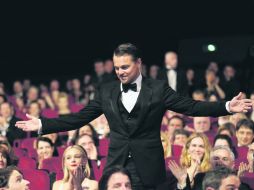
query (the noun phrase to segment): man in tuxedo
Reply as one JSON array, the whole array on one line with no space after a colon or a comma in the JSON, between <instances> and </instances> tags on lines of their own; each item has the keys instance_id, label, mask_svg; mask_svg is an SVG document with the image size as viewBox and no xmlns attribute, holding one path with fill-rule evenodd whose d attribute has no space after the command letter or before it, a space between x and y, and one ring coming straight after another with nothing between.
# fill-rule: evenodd
<instances>
[{"instance_id":1,"label":"man in tuxedo","mask_svg":"<svg viewBox=\"0 0 254 190\"><path fill-rule=\"evenodd\" d=\"M116 165L124 166L130 171L132 179L132 189L137 190L151 190L155 189L157 185L165 181L165 168L163 150L160 137L160 125L165 111L169 109L183 114L195 116L205 116L209 115L214 117L222 115L226 115L230 112L247 112L251 107L251 101L247 99L241 99L241 93L229 102L220 102L216 103L195 101L189 98L180 96L171 89L165 81L143 78L140 71L141 67L141 58L138 48L132 44L126 43L118 46L114 52L113 57L115 72L120 81L116 81L102 85L96 94L94 99L83 109L79 112L62 118L54 119L43 119L39 120L27 115L30 120L17 122L16 126L26 131L37 131L42 134L71 130L81 127L98 117L104 112L110 127L110 140L109 151L107 160L106 169Z\"/></svg>"},{"instance_id":2,"label":"man in tuxedo","mask_svg":"<svg viewBox=\"0 0 254 190\"><path fill-rule=\"evenodd\" d=\"M23 131L15 127L15 123L21 119L16 118L13 114L13 108L10 103L6 102L2 102L4 103L0 104L0 133L2 136L6 136L6 137L11 145L13 145L14 140L17 139L22 139L26 137L26 133Z\"/></svg>"},{"instance_id":3,"label":"man in tuxedo","mask_svg":"<svg viewBox=\"0 0 254 190\"><path fill-rule=\"evenodd\" d=\"M159 75L159 79L166 80L171 88L180 94L184 95L188 95L188 84L186 76L186 73L178 68L178 57L176 53L172 51L170 51L165 54L164 62L165 64L165 69L162 70Z\"/></svg>"}]
</instances>

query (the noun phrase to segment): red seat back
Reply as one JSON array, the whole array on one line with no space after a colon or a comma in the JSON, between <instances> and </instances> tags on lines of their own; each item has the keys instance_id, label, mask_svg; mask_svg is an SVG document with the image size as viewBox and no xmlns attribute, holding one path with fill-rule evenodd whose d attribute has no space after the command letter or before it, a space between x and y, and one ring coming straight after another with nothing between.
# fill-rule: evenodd
<instances>
[{"instance_id":1,"label":"red seat back","mask_svg":"<svg viewBox=\"0 0 254 190\"><path fill-rule=\"evenodd\" d=\"M36 169L36 161L34 159L27 157L19 157L18 168L23 169Z\"/></svg>"},{"instance_id":2,"label":"red seat back","mask_svg":"<svg viewBox=\"0 0 254 190\"><path fill-rule=\"evenodd\" d=\"M246 159L247 158L248 148L249 147L243 146L241 147L236 147L236 150L238 154L238 158L241 159Z\"/></svg>"},{"instance_id":3,"label":"red seat back","mask_svg":"<svg viewBox=\"0 0 254 190\"><path fill-rule=\"evenodd\" d=\"M180 157L182 152L183 147L179 145L172 145L172 156L176 157Z\"/></svg>"},{"instance_id":4,"label":"red seat back","mask_svg":"<svg viewBox=\"0 0 254 190\"><path fill-rule=\"evenodd\" d=\"M98 151L100 156L107 156L108 154L109 143L109 139L103 138L105 139L100 139L99 142L99 147Z\"/></svg>"},{"instance_id":5,"label":"red seat back","mask_svg":"<svg viewBox=\"0 0 254 190\"><path fill-rule=\"evenodd\" d=\"M60 170L62 169L62 161L60 157L54 157L46 159L45 158L42 162L42 166L41 169L44 169L50 172L50 173L54 172L56 173Z\"/></svg>"},{"instance_id":6,"label":"red seat back","mask_svg":"<svg viewBox=\"0 0 254 190\"><path fill-rule=\"evenodd\" d=\"M50 181L49 174L45 171L41 170L37 170L27 169L26 170L22 169L21 171L22 171L24 178L30 182L30 186L29 184L31 190L50 190Z\"/></svg>"},{"instance_id":7,"label":"red seat back","mask_svg":"<svg viewBox=\"0 0 254 190\"><path fill-rule=\"evenodd\" d=\"M82 104L71 104L70 107L70 109L72 113L76 113L80 111L80 110L84 108L84 105Z\"/></svg>"},{"instance_id":8,"label":"red seat back","mask_svg":"<svg viewBox=\"0 0 254 190\"><path fill-rule=\"evenodd\" d=\"M46 108L47 109L42 110L41 116L47 118L57 118L58 116L58 114L56 110L54 110Z\"/></svg>"},{"instance_id":9,"label":"red seat back","mask_svg":"<svg viewBox=\"0 0 254 190\"><path fill-rule=\"evenodd\" d=\"M14 147L13 148L14 154L18 157L27 157L28 155L26 150L22 148Z\"/></svg>"},{"instance_id":10,"label":"red seat back","mask_svg":"<svg viewBox=\"0 0 254 190\"><path fill-rule=\"evenodd\" d=\"M102 158L100 161L100 165L98 167L97 162L98 161L93 160L91 161L92 167L92 169L94 173L94 177L96 181L99 181L103 173L104 168L106 164L106 158Z\"/></svg>"}]
</instances>

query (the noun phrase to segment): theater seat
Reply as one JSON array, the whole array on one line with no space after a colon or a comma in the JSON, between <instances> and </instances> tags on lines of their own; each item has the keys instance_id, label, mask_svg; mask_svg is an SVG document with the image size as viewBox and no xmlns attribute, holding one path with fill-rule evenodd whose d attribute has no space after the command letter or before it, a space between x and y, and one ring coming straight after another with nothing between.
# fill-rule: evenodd
<instances>
[{"instance_id":1,"label":"theater seat","mask_svg":"<svg viewBox=\"0 0 254 190\"><path fill-rule=\"evenodd\" d=\"M84 105L82 104L71 104L70 107L70 109L72 113L76 113L80 111L80 110L84 108Z\"/></svg>"},{"instance_id":2,"label":"theater seat","mask_svg":"<svg viewBox=\"0 0 254 190\"><path fill-rule=\"evenodd\" d=\"M24 148L13 147L14 154L18 157L27 157L28 156L27 151L28 150L22 149Z\"/></svg>"},{"instance_id":3,"label":"theater seat","mask_svg":"<svg viewBox=\"0 0 254 190\"><path fill-rule=\"evenodd\" d=\"M109 139L103 138L105 139L101 139L99 140L99 144L98 151L100 156L102 156L106 157L108 154L109 143Z\"/></svg>"},{"instance_id":4,"label":"theater seat","mask_svg":"<svg viewBox=\"0 0 254 190\"><path fill-rule=\"evenodd\" d=\"M179 145L172 145L172 156L176 157L180 157L180 156L182 152L183 147Z\"/></svg>"},{"instance_id":5,"label":"theater seat","mask_svg":"<svg viewBox=\"0 0 254 190\"><path fill-rule=\"evenodd\" d=\"M57 118L58 116L58 114L56 110L54 110L46 108L47 109L42 110L41 116L47 118Z\"/></svg>"},{"instance_id":6,"label":"theater seat","mask_svg":"<svg viewBox=\"0 0 254 190\"><path fill-rule=\"evenodd\" d=\"M100 166L97 165L97 161L92 160L91 162L92 166L93 174L94 172L94 177L96 181L99 181L102 175L104 168L106 164L106 158L102 158L100 161Z\"/></svg>"},{"instance_id":7,"label":"theater seat","mask_svg":"<svg viewBox=\"0 0 254 190\"><path fill-rule=\"evenodd\" d=\"M30 186L29 184L31 190L50 190L50 181L49 174L45 171L41 170L23 169L20 171L23 173L24 179L28 180L30 182Z\"/></svg>"},{"instance_id":8,"label":"theater seat","mask_svg":"<svg viewBox=\"0 0 254 190\"><path fill-rule=\"evenodd\" d=\"M36 169L36 161L34 159L27 157L19 157L18 168L23 169Z\"/></svg>"},{"instance_id":9,"label":"theater seat","mask_svg":"<svg viewBox=\"0 0 254 190\"><path fill-rule=\"evenodd\" d=\"M62 161L60 157L54 157L46 159L45 158L42 162L42 166L41 169L45 169L46 170L50 172L48 173L52 173L52 172L56 173L60 170L62 169Z\"/></svg>"},{"instance_id":10,"label":"theater seat","mask_svg":"<svg viewBox=\"0 0 254 190\"><path fill-rule=\"evenodd\" d=\"M249 147L243 146L241 147L236 147L236 150L238 154L238 158L241 159L246 159L247 158L248 148Z\"/></svg>"}]
</instances>

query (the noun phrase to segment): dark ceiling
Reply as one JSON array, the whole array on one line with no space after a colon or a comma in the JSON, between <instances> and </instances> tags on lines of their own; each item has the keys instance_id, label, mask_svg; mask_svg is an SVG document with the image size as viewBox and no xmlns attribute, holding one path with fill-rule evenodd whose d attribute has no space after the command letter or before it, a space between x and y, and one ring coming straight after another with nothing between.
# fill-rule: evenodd
<instances>
[{"instance_id":1,"label":"dark ceiling","mask_svg":"<svg viewBox=\"0 0 254 190\"><path fill-rule=\"evenodd\" d=\"M90 72L92 67L92 61L96 58L106 58L111 57L113 49L120 43L125 42L131 42L137 44L143 51L144 61L149 64L161 64L165 51L170 50L178 50L179 41L188 38L213 37L253 35L253 17L254 0L249 0L223 3L223 1L217 1L188 2L180 1L166 1L162 2L158 1L147 1L141 2L135 1L115 2L92 2L81 4L61 4L53 5L49 4L39 5L13 5L10 10L6 14L2 12L2 27L1 55L0 59L1 65L5 67L7 72L2 73L0 80L10 80L27 77L45 79L48 75L55 78L68 75L69 76L81 75L86 72Z\"/></svg>"}]
</instances>

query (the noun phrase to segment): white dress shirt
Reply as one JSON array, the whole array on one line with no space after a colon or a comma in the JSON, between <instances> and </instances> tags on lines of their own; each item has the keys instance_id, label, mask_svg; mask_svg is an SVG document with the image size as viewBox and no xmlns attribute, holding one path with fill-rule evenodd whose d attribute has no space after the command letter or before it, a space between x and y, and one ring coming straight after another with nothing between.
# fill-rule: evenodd
<instances>
[{"instance_id":1,"label":"white dress shirt","mask_svg":"<svg viewBox=\"0 0 254 190\"><path fill-rule=\"evenodd\" d=\"M168 71L167 72L168 83L171 88L176 91L176 87L177 83L176 85L177 81L177 74L175 70L172 69Z\"/></svg>"},{"instance_id":2,"label":"white dress shirt","mask_svg":"<svg viewBox=\"0 0 254 190\"><path fill-rule=\"evenodd\" d=\"M131 111L134 107L137 101L141 88L142 79L142 75L140 74L137 79L133 82L131 83L136 83L137 87L137 92L135 92L131 90L129 90L126 92L123 91L122 83L121 82L120 89L122 93L121 94L121 100L124 106L129 113L131 112Z\"/></svg>"}]
</instances>

